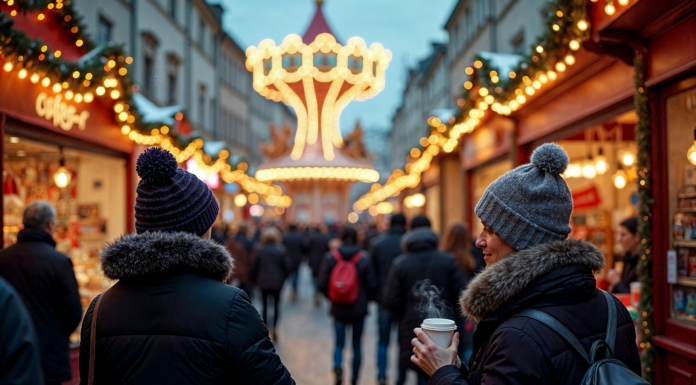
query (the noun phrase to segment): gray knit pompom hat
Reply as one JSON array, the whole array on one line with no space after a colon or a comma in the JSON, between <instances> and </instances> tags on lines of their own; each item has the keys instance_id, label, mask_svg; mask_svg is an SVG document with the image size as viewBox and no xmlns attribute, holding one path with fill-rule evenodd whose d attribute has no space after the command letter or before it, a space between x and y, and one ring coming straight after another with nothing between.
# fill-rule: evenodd
<instances>
[{"instance_id":1,"label":"gray knit pompom hat","mask_svg":"<svg viewBox=\"0 0 696 385\"><path fill-rule=\"evenodd\" d=\"M560 175L566 170L570 159L561 147L553 143L548 143L540 146L533 152L530 164L520 166L506 173L489 185L475 208L475 212L482 222L493 230L498 237L515 250L521 250L566 239L571 232L570 219L573 208L572 198L568 185Z\"/></svg>"}]
</instances>

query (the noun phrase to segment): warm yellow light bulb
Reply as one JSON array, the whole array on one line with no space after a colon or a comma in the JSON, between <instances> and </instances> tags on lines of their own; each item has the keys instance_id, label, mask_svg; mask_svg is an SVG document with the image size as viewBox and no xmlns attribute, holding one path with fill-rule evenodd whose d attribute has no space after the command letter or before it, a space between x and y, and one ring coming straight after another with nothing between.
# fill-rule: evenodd
<instances>
[{"instance_id":1,"label":"warm yellow light bulb","mask_svg":"<svg viewBox=\"0 0 696 385\"><path fill-rule=\"evenodd\" d=\"M578 29L582 31L586 31L589 27L589 25L587 21L583 19L583 20L578 21L577 24Z\"/></svg>"},{"instance_id":2,"label":"warm yellow light bulb","mask_svg":"<svg viewBox=\"0 0 696 385\"><path fill-rule=\"evenodd\" d=\"M565 71L567 67L566 66L563 62L557 62L555 68L557 72L563 72Z\"/></svg>"},{"instance_id":3,"label":"warm yellow light bulb","mask_svg":"<svg viewBox=\"0 0 696 385\"><path fill-rule=\"evenodd\" d=\"M84 100L86 103L90 103L92 102L94 98L93 94L88 92L84 96Z\"/></svg>"},{"instance_id":4,"label":"warm yellow light bulb","mask_svg":"<svg viewBox=\"0 0 696 385\"><path fill-rule=\"evenodd\" d=\"M52 91L56 93L60 92L62 88L60 84L61 83L55 83L52 88Z\"/></svg>"},{"instance_id":5,"label":"warm yellow light bulb","mask_svg":"<svg viewBox=\"0 0 696 385\"><path fill-rule=\"evenodd\" d=\"M627 166L629 166L633 165L634 161L634 158L632 154L626 153L622 158L622 163Z\"/></svg>"},{"instance_id":6,"label":"warm yellow light bulb","mask_svg":"<svg viewBox=\"0 0 696 385\"><path fill-rule=\"evenodd\" d=\"M618 3L623 6L624 6L628 5L629 1L630 0L618 0Z\"/></svg>"},{"instance_id":7,"label":"warm yellow light bulb","mask_svg":"<svg viewBox=\"0 0 696 385\"><path fill-rule=\"evenodd\" d=\"M606 161L603 156L602 158L601 156L596 160L595 167L597 174L601 175L605 174L608 168L607 165Z\"/></svg>"},{"instance_id":8,"label":"warm yellow light bulb","mask_svg":"<svg viewBox=\"0 0 696 385\"><path fill-rule=\"evenodd\" d=\"M572 50L577 51L580 47L580 42L577 40L572 40L571 42L570 40L569 46Z\"/></svg>"},{"instance_id":9,"label":"warm yellow light bulb","mask_svg":"<svg viewBox=\"0 0 696 385\"><path fill-rule=\"evenodd\" d=\"M3 67L3 68L6 72L10 72L13 68L13 64L9 62L7 62Z\"/></svg>"},{"instance_id":10,"label":"warm yellow light bulb","mask_svg":"<svg viewBox=\"0 0 696 385\"><path fill-rule=\"evenodd\" d=\"M30 81L35 84L39 82L40 78L38 74L34 73L30 78Z\"/></svg>"},{"instance_id":11,"label":"warm yellow light bulb","mask_svg":"<svg viewBox=\"0 0 696 385\"><path fill-rule=\"evenodd\" d=\"M67 91L65 94L65 99L68 100L72 100L74 95L75 94L71 91Z\"/></svg>"},{"instance_id":12,"label":"warm yellow light bulb","mask_svg":"<svg viewBox=\"0 0 696 385\"><path fill-rule=\"evenodd\" d=\"M623 170L619 170L613 177L613 181L614 185L617 189L622 189L626 186L627 182L626 175L624 171Z\"/></svg>"},{"instance_id":13,"label":"warm yellow light bulb","mask_svg":"<svg viewBox=\"0 0 696 385\"><path fill-rule=\"evenodd\" d=\"M104 87L103 86L99 86L98 88L97 86L96 93L99 97L100 96L104 95L106 91Z\"/></svg>"},{"instance_id":14,"label":"warm yellow light bulb","mask_svg":"<svg viewBox=\"0 0 696 385\"><path fill-rule=\"evenodd\" d=\"M25 69L21 69L18 74L19 78L22 79L26 78L27 74L27 70Z\"/></svg>"},{"instance_id":15,"label":"warm yellow light bulb","mask_svg":"<svg viewBox=\"0 0 696 385\"><path fill-rule=\"evenodd\" d=\"M612 15L614 14L616 10L613 4L607 4L604 9L606 14L611 16Z\"/></svg>"},{"instance_id":16,"label":"warm yellow light bulb","mask_svg":"<svg viewBox=\"0 0 696 385\"><path fill-rule=\"evenodd\" d=\"M572 65L575 64L575 59L573 55L568 54L568 55L565 56L564 60L568 65Z\"/></svg>"},{"instance_id":17,"label":"warm yellow light bulb","mask_svg":"<svg viewBox=\"0 0 696 385\"><path fill-rule=\"evenodd\" d=\"M694 141L694 143L689 149L687 153L687 157L690 162L695 165L696 165L696 141Z\"/></svg>"}]
</instances>

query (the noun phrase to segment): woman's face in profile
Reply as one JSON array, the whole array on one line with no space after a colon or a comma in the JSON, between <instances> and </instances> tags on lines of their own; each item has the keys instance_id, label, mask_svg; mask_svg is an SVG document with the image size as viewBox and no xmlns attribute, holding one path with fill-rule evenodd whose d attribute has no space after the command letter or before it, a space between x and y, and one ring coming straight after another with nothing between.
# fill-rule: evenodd
<instances>
[{"instance_id":1,"label":"woman's face in profile","mask_svg":"<svg viewBox=\"0 0 696 385\"><path fill-rule=\"evenodd\" d=\"M489 227L484 224L484 228L476 240L476 246L483 250L484 257L486 264L486 268L488 268L515 251L515 250L499 238Z\"/></svg>"}]
</instances>

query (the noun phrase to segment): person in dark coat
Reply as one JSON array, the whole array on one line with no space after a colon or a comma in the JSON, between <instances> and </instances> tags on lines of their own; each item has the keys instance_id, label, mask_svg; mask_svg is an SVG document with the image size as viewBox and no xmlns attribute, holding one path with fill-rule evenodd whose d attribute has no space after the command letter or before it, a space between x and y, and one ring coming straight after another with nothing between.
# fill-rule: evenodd
<instances>
[{"instance_id":1,"label":"person in dark coat","mask_svg":"<svg viewBox=\"0 0 696 385\"><path fill-rule=\"evenodd\" d=\"M253 256L252 252L253 246L251 240L247 237L248 229L245 224L240 224L236 234L232 237L228 239L225 246L228 252L235 257L235 268L231 279L237 281L240 289L244 290L248 297L252 299L253 289L253 285L250 276L250 272L252 265Z\"/></svg>"},{"instance_id":2,"label":"person in dark coat","mask_svg":"<svg viewBox=\"0 0 696 385\"><path fill-rule=\"evenodd\" d=\"M37 337L28 312L19 295L4 279L0 277L0 385L36 385L45 383L40 363L40 349Z\"/></svg>"},{"instance_id":3,"label":"person in dark coat","mask_svg":"<svg viewBox=\"0 0 696 385\"><path fill-rule=\"evenodd\" d=\"M261 288L263 308L262 314L264 320L271 330L271 337L274 341L278 341L277 331L279 316L279 306L281 299L280 294L284 283L289 273L289 268L287 265L287 252L285 248L282 244L282 236L279 230L275 226L270 226L263 229L260 239L261 244L259 248L256 252L250 275L251 279L260 290ZM267 314L268 302L269 298L273 299L274 307L274 314L272 327L271 328Z\"/></svg>"},{"instance_id":4,"label":"person in dark coat","mask_svg":"<svg viewBox=\"0 0 696 385\"><path fill-rule=\"evenodd\" d=\"M320 224L314 232L311 233L307 240L307 249L308 263L311 269L315 284L316 285L320 271L322 262L326 254L330 250L328 245L331 238L328 232L328 227L324 224ZM318 290L315 294L315 305L319 306L320 302Z\"/></svg>"},{"instance_id":5,"label":"person in dark coat","mask_svg":"<svg viewBox=\"0 0 696 385\"><path fill-rule=\"evenodd\" d=\"M48 202L38 201L30 204L25 210L23 216L24 229L19 232L16 244L0 252L0 276L4 277L20 295L30 315L37 334L40 347L42 369L47 383L58 383L72 378L69 354L69 337L78 325L82 316L82 307L72 263L69 258L55 250L56 243L51 236L56 229L55 211Z\"/></svg>"},{"instance_id":6,"label":"person in dark coat","mask_svg":"<svg viewBox=\"0 0 696 385\"><path fill-rule=\"evenodd\" d=\"M476 243L485 253L487 268L472 281L460 299L461 310L470 318L479 323L474 336L474 354L466 366L457 359L457 333L453 337L449 348L439 348L421 329L416 329L412 361L431 374L430 385L527 384L579 384L588 368L561 336L539 321L525 317L511 317L525 309L538 309L557 319L577 337L588 352L593 342L605 337L608 313L605 295L597 288L593 272L603 269L606 260L600 250L585 240L566 239L571 231L569 223L573 207L570 190L561 175L569 163L568 155L556 144L544 144L534 151L530 164L521 166L505 174L489 185L474 210L485 226ZM641 368L636 342L635 327L626 308L616 298L612 298L617 310L617 328L613 356L640 376Z\"/></svg>"},{"instance_id":7,"label":"person in dark coat","mask_svg":"<svg viewBox=\"0 0 696 385\"><path fill-rule=\"evenodd\" d=\"M465 287L465 280L454 259L449 255L438 250L439 238L431 229L429 219L422 214L413 218L411 224L411 231L402 236L401 247L404 253L393 261L387 280L384 295L384 302L388 308L399 321L399 377L397 381L399 385L404 384L407 369L411 369L417 372L420 384L425 384L428 377L419 367L411 362L413 330L420 325L425 318L429 318L420 306L424 298L414 293L414 287L424 284L426 279L441 292L438 299L442 305L443 313L440 318L456 319L455 308L458 296Z\"/></svg>"},{"instance_id":8,"label":"person in dark coat","mask_svg":"<svg viewBox=\"0 0 696 385\"><path fill-rule=\"evenodd\" d=\"M377 281L371 266L369 254L357 244L357 230L351 227L343 227L341 234L342 246L335 252L327 253L320 272L318 289L328 297L330 278L332 272L337 263L336 258L342 258L348 261L361 252L361 257L356 266L360 288L358 297L356 302L352 304L336 304L332 303L330 312L334 319L336 346L334 353L334 369L337 385L341 384L343 375L342 364L343 349L345 345L346 330L349 325L352 330L352 339L353 357L351 377L353 385L357 383L362 359L361 350L361 340L365 317L368 313L368 301L374 298L377 288Z\"/></svg>"},{"instance_id":9,"label":"person in dark coat","mask_svg":"<svg viewBox=\"0 0 696 385\"><path fill-rule=\"evenodd\" d=\"M96 314L94 384L199 384L222 383L257 384L295 384L276 352L263 321L243 291L224 283L232 273L234 262L223 246L210 239L210 228L218 214L219 208L212 191L194 175L178 167L172 154L159 148L149 148L137 159L136 170L141 179L138 184L135 211L137 233L123 236L105 247L101 255L102 269L106 277L119 282L91 303L83 321L80 360L81 383L87 385L90 361L90 340L92 319ZM94 306L102 298L97 311Z\"/></svg>"},{"instance_id":10,"label":"person in dark coat","mask_svg":"<svg viewBox=\"0 0 696 385\"><path fill-rule=\"evenodd\" d=\"M384 300L383 295L389 271L391 267L393 260L401 254L401 248L400 244L402 236L406 231L406 219L404 215L400 214L395 214L391 217L389 230L382 236L375 239L372 246L371 260L376 277L378 281L377 297L378 309L378 339L377 352L378 384L383 385L387 384L388 348L392 327L397 322L388 310Z\"/></svg>"},{"instance_id":11,"label":"person in dark coat","mask_svg":"<svg viewBox=\"0 0 696 385\"><path fill-rule=\"evenodd\" d=\"M375 221L370 221L367 228L364 233L364 249L371 253L372 251L373 242L380 234L377 228L377 225Z\"/></svg>"},{"instance_id":12,"label":"person in dark coat","mask_svg":"<svg viewBox=\"0 0 696 385\"><path fill-rule=\"evenodd\" d=\"M287 250L288 264L290 268L290 278L292 287L291 300L296 300L298 291L299 273L299 267L305 255L306 247L305 235L299 231L296 224L290 224L288 227L288 231L283 238L283 243Z\"/></svg>"},{"instance_id":13,"label":"person in dark coat","mask_svg":"<svg viewBox=\"0 0 696 385\"><path fill-rule=\"evenodd\" d=\"M638 282L637 271L637 267L639 259L638 254L640 247L641 237L637 230L637 217L632 217L621 222L618 228L616 237L624 252L622 260L623 266L621 272L614 268L610 269L607 273L606 280L610 285L609 292L616 293L630 293L630 282Z\"/></svg>"}]
</instances>

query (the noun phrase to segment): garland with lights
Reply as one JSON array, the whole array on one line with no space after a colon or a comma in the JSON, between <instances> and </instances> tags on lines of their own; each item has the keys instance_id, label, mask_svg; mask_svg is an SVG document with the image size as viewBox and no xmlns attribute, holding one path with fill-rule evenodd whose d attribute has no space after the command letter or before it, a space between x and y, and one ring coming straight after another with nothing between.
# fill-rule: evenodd
<instances>
[{"instance_id":1,"label":"garland with lights","mask_svg":"<svg viewBox=\"0 0 696 385\"><path fill-rule=\"evenodd\" d=\"M640 201L638 209L638 231L641 238L640 253L641 257L637 269L638 277L641 284L641 292L639 306L638 328L641 339L640 348L644 349L641 358L642 362L643 376L649 382L653 383L654 353L654 348L652 344L653 320L653 295L652 290L653 280L652 276L653 272L652 243L653 238L652 229L652 206L654 202L651 190L651 137L648 98L644 84L644 58L642 54L637 54L634 60L635 76L635 86L636 90L634 98L635 106L638 119L635 128L636 141L638 149L637 155L638 181L638 194Z\"/></svg>"},{"instance_id":2,"label":"garland with lights","mask_svg":"<svg viewBox=\"0 0 696 385\"><path fill-rule=\"evenodd\" d=\"M84 33L85 29L69 0L10 0L3 0L10 12L0 12L0 58L4 63L1 69L7 72L16 71L19 78L38 84L76 103L90 103L97 97L108 97L113 100L114 119L121 124L121 132L134 142L146 145L157 145L173 153L180 164L193 157L200 169L206 172L218 172L226 183L238 182L249 194L262 194L267 204L281 209L291 206L292 200L283 194L282 189L276 185L263 183L245 174L246 163L230 164L229 151L224 149L212 155L203 152L203 138L186 138L171 131L168 126L152 123L144 124L132 98L132 83L127 66L132 63L132 58L126 56L121 45L106 44L96 47ZM14 18L20 12L41 12L36 16L40 22L49 17L55 18L61 26L71 31L73 43L88 52L77 62L62 60L60 50L53 51L38 39L32 39L24 32L14 28ZM183 119L183 114L177 114L177 120Z\"/></svg>"},{"instance_id":3,"label":"garland with lights","mask_svg":"<svg viewBox=\"0 0 696 385\"><path fill-rule=\"evenodd\" d=\"M532 53L523 57L517 68L503 77L490 61L478 54L474 59L474 65L465 69L471 79L464 83L464 91L462 97L456 103L461 107L455 116L454 124L449 127L438 118L432 117L428 120L431 130L431 135L420 140L421 148L415 148L411 150L404 172L400 170L395 171L384 186L373 184L371 191L361 197L353 206L354 210L359 213L390 197L398 195L403 189L416 186L420 181L420 174L429 168L433 157L439 154L441 150L448 153L457 148L459 138L464 134L472 132L478 125L483 117L492 111L501 115L509 115L518 109L539 89L557 78L559 72L563 72L576 61L573 52L579 50L582 41L586 39L589 26L587 19L587 0L557 0L550 3L549 14L546 21L547 29L546 33L539 37Z\"/></svg>"}]
</instances>

